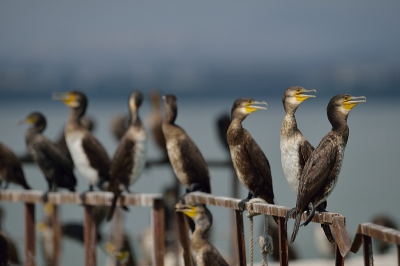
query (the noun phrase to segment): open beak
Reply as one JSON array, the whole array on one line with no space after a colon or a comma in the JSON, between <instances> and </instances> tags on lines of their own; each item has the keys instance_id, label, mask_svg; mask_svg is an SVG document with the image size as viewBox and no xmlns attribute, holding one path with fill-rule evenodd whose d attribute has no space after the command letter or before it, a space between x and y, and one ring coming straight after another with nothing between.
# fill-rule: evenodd
<instances>
[{"instance_id":1,"label":"open beak","mask_svg":"<svg viewBox=\"0 0 400 266\"><path fill-rule=\"evenodd\" d=\"M311 92L316 92L314 93L318 92L314 89L310 90L305 90L305 89L297 93L296 94L295 96L298 101L301 102L302 102L308 99L309 98L314 98L316 97L315 95L305 94Z\"/></svg>"},{"instance_id":2,"label":"open beak","mask_svg":"<svg viewBox=\"0 0 400 266\"><path fill-rule=\"evenodd\" d=\"M261 106L263 105L268 106L268 104L264 101L261 102L257 101L252 101L246 105L246 109L247 113L253 113L254 111L261 110L267 110L267 107Z\"/></svg>"},{"instance_id":3,"label":"open beak","mask_svg":"<svg viewBox=\"0 0 400 266\"><path fill-rule=\"evenodd\" d=\"M193 218L196 214L196 207L189 205L179 205L181 206L176 206L175 211L179 212L183 212L183 213L191 218Z\"/></svg>"},{"instance_id":4,"label":"open beak","mask_svg":"<svg viewBox=\"0 0 400 266\"><path fill-rule=\"evenodd\" d=\"M52 95L52 99L55 100L59 100L64 102L67 106L71 106L75 99L75 95L73 93L67 92L53 92Z\"/></svg>"},{"instance_id":5,"label":"open beak","mask_svg":"<svg viewBox=\"0 0 400 266\"><path fill-rule=\"evenodd\" d=\"M351 110L353 107L359 103L365 103L366 101L366 97L364 96L350 96L350 98L346 100L344 100L343 105L347 110Z\"/></svg>"}]
</instances>

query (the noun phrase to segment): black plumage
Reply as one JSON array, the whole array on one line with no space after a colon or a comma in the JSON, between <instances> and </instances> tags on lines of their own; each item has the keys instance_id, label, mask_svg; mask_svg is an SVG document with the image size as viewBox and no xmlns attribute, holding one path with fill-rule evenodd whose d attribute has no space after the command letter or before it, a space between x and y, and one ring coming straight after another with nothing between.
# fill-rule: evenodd
<instances>
[{"instance_id":1,"label":"black plumage","mask_svg":"<svg viewBox=\"0 0 400 266\"><path fill-rule=\"evenodd\" d=\"M1 182L5 182L4 189L7 189L10 182L20 185L26 189L31 189L31 187L27 184L22 167L20 159L10 150L7 146L0 142L0 188L1 186Z\"/></svg>"},{"instance_id":2,"label":"black plumage","mask_svg":"<svg viewBox=\"0 0 400 266\"><path fill-rule=\"evenodd\" d=\"M231 156L235 171L239 179L249 192L248 197L239 203L239 208L243 211L245 202L249 201L253 197L258 197L270 204L274 204L274 197L271 172L269 161L259 146L247 130L242 127L242 121L251 113L260 109L267 109L264 107L258 105L262 104L266 105L266 102L258 102L248 98L240 98L234 102L231 112L231 123L228 129L227 136L227 140L229 145Z\"/></svg>"},{"instance_id":3,"label":"black plumage","mask_svg":"<svg viewBox=\"0 0 400 266\"><path fill-rule=\"evenodd\" d=\"M142 103L143 99L143 94L139 91L135 91L131 93L128 101L128 105L130 112L130 118L129 127L120 141L110 166L110 171L111 179L109 189L114 195L109 213L107 216L107 220L111 219L115 208L117 200L123 190L127 190L129 193L129 186L135 182L140 176L145 165L146 160L147 146L146 148L147 135L146 131L140 119L138 110Z\"/></svg>"},{"instance_id":4,"label":"black plumage","mask_svg":"<svg viewBox=\"0 0 400 266\"><path fill-rule=\"evenodd\" d=\"M195 224L195 229L192 235L191 242L191 247L193 251L193 257L196 265L219 266L229 266L225 260L219 252L209 241L206 234L210 228L213 222L213 218L211 213L205 205L201 204L196 205L181 205L176 208L176 211L182 212L193 220Z\"/></svg>"},{"instance_id":5,"label":"black plumage","mask_svg":"<svg viewBox=\"0 0 400 266\"><path fill-rule=\"evenodd\" d=\"M185 187L187 192L200 191L208 193L211 193L210 176L207 165L199 149L193 141L182 128L175 124L175 122L177 115L177 101L175 95L167 95L164 97L165 105L165 118L162 125L162 129L165 137L168 154L170 161L176 176Z\"/></svg>"},{"instance_id":6,"label":"black plumage","mask_svg":"<svg viewBox=\"0 0 400 266\"><path fill-rule=\"evenodd\" d=\"M293 243L298 232L302 213L308 209L309 203L312 209L304 225L308 224L315 214L315 210L332 192L336 184L341 168L345 149L349 134L349 128L347 124L347 118L352 108L359 103L366 101L364 96L356 97L346 94L341 94L333 97L329 102L327 108L327 115L332 127L331 131L323 138L311 155L304 167L300 180L299 188L296 203L295 212L295 223L291 239L291 243Z\"/></svg>"},{"instance_id":7,"label":"black plumage","mask_svg":"<svg viewBox=\"0 0 400 266\"><path fill-rule=\"evenodd\" d=\"M109 171L110 161L106 151L100 143L82 123L81 119L85 114L88 102L87 98L84 93L77 91L70 91L72 92L60 93L53 93L53 99L63 101L70 109L70 113L65 128L65 138L67 145L75 166L78 171L89 183L89 191L93 191L93 186L97 186L102 190L107 190L109 185L110 177Z\"/></svg>"},{"instance_id":8,"label":"black plumage","mask_svg":"<svg viewBox=\"0 0 400 266\"><path fill-rule=\"evenodd\" d=\"M42 134L46 126L46 119L40 112L33 112L22 122L34 125L26 131L25 137L28 150L34 161L39 167L45 176L48 184L48 192L52 191L56 191L58 187L69 189L70 191L74 191L77 183L73 170L73 164L59 149L56 144L55 144ZM45 197L46 199L47 194L46 192Z\"/></svg>"}]
</instances>

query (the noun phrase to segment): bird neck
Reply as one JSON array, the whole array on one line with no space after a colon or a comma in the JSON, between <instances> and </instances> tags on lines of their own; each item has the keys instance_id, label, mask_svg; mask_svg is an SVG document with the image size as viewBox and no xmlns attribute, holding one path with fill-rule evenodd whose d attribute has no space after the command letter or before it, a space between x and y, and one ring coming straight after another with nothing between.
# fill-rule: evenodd
<instances>
[{"instance_id":1,"label":"bird neck","mask_svg":"<svg viewBox=\"0 0 400 266\"><path fill-rule=\"evenodd\" d=\"M294 113L290 112L291 113L286 113L286 114L283 120L281 129L281 133L288 134L297 130L297 124Z\"/></svg>"},{"instance_id":2,"label":"bird neck","mask_svg":"<svg viewBox=\"0 0 400 266\"><path fill-rule=\"evenodd\" d=\"M243 138L244 132L241 122L241 120L237 119L233 119L228 129L227 134L227 140L229 145L236 145L240 143Z\"/></svg>"},{"instance_id":3,"label":"bird neck","mask_svg":"<svg viewBox=\"0 0 400 266\"><path fill-rule=\"evenodd\" d=\"M203 244L209 243L208 239L206 237L206 233L209 229L211 226L210 222L206 220L203 220L195 222L195 231L193 232L192 241L192 246L196 251L196 249L201 247L205 245Z\"/></svg>"},{"instance_id":4,"label":"bird neck","mask_svg":"<svg viewBox=\"0 0 400 266\"><path fill-rule=\"evenodd\" d=\"M130 122L129 120L130 125L134 126L135 127L140 127L141 125L141 120L137 111L133 112L132 111L130 118Z\"/></svg>"}]
</instances>

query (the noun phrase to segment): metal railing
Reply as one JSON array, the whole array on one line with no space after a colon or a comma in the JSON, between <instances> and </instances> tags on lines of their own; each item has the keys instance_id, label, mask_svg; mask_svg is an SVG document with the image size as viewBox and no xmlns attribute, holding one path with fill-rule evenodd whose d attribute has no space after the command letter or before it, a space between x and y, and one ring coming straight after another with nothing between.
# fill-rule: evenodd
<instances>
[{"instance_id":1,"label":"metal railing","mask_svg":"<svg viewBox=\"0 0 400 266\"><path fill-rule=\"evenodd\" d=\"M345 217L337 213L326 212L321 214L317 213L311 221L315 223L329 224L336 241L335 256L335 265L344 265L346 255L350 252L357 253L363 244L364 265L373 265L373 258L371 238L373 238L397 245L397 261L400 266L400 231L371 223L359 224L353 243L351 242L345 226ZM162 194L126 194L121 197L118 204L147 207L152 208L153 256L153 265L164 265L165 237L164 230L164 211ZM15 202L24 202L25 224L25 266L36 266L35 211L35 204L42 204L43 191L3 190L0 194L0 201ZM235 226L235 254L238 265L246 266L246 250L243 220L243 216L238 207L239 199L219 196L198 192L185 195L185 203L204 204L231 209L233 210ZM96 224L91 215L91 207L97 205L109 205L114 194L107 192L87 192L84 207L84 230L85 266L97 265L96 252L97 241L96 236ZM255 213L272 215L278 218L279 246L279 257L280 265L288 265L288 245L285 218L289 207L259 203L252 203L252 208ZM179 241L183 249L184 262L186 266L193 266L190 248L189 232L188 225L183 213L176 211L176 219L179 236ZM62 192L62 193L48 193L48 202L55 205L70 204L83 204L79 193ZM54 238L56 263L58 266L60 259L60 234L55 233ZM58 213L56 207L52 219L54 228L59 227ZM245 203L245 210L249 208L249 203ZM302 220L306 219L307 215L303 213Z\"/></svg>"},{"instance_id":2,"label":"metal railing","mask_svg":"<svg viewBox=\"0 0 400 266\"><path fill-rule=\"evenodd\" d=\"M164 210L162 194L123 194L117 204L146 207L152 208L151 216L152 220L153 252L153 265L164 266ZM36 260L35 217L35 204L42 204L43 191L13 190L4 190L0 192L0 201L17 202L24 202L25 222L24 230L25 236L25 266L36 266ZM109 192L86 192L84 211L84 234L85 266L93 266L97 265L97 256L96 249L97 245L96 224L91 215L91 207L97 205L111 205L113 194ZM48 193L48 202L54 204L55 206L65 204L83 204L79 193L63 192L59 193ZM55 232L54 237L54 252L56 264L59 265L60 257L60 234ZM57 207L52 214L53 228L60 228L58 217ZM54 231L59 232L59 230Z\"/></svg>"},{"instance_id":3,"label":"metal railing","mask_svg":"<svg viewBox=\"0 0 400 266\"><path fill-rule=\"evenodd\" d=\"M345 217L337 213L332 213L326 212L324 213L317 213L312 220L314 223L327 224L331 225L332 231L336 241L335 256L335 265L344 265L346 255L350 252L357 253L362 244L363 246L364 265L373 266L373 258L371 238L373 238L397 245L397 264L400 266L400 231L386 227L371 223L360 224L352 243L350 239L345 226ZM244 236L243 216L238 207L239 199L216 196L209 194L197 192L186 195L185 200L187 203L200 204L206 204L219 207L228 208L234 210L236 226L236 252L234 252L237 256L236 260L240 266L246 266L246 248ZM286 214L289 208L281 206L259 203L253 203L252 208L254 213L266 214L278 217L279 245L280 265L284 266L288 265L288 248L287 235L285 221ZM188 236L188 228L186 220L183 213L176 212L179 232L179 237L184 253L186 266L193 266L193 262L190 256L190 242ZM302 216L302 220L308 219L305 213ZM245 203L245 210L248 210L249 203Z\"/></svg>"}]
</instances>

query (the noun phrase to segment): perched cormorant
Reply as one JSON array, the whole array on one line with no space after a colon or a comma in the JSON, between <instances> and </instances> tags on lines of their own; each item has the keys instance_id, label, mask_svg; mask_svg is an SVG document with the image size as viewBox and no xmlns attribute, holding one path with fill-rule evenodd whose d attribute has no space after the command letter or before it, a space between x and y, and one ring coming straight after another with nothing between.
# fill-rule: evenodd
<instances>
[{"instance_id":1,"label":"perched cormorant","mask_svg":"<svg viewBox=\"0 0 400 266\"><path fill-rule=\"evenodd\" d=\"M118 197L119 197L123 190L127 190L129 193L129 186L135 182L140 176L145 165L147 149L146 144L147 138L147 134L139 116L139 107L141 106L143 99L143 94L139 91L135 91L131 93L128 101L128 105L130 112L130 120L128 129L120 141L117 149L110 165L110 171L111 179L109 189L114 195L110 211L107 216L108 221L112 218Z\"/></svg>"},{"instance_id":2,"label":"perched cormorant","mask_svg":"<svg viewBox=\"0 0 400 266\"><path fill-rule=\"evenodd\" d=\"M305 164L313 151L314 151L314 147L310 144L297 127L297 121L296 123L295 113L300 104L309 98L313 98L316 96L307 94L309 92L316 92L316 90L305 90L304 88L297 86L292 86L285 90L282 99L283 105L286 113L282 123L280 138L281 161L284 174L292 190L297 197L299 182L299 180ZM331 233L329 225L325 224L321 224L322 227L328 239L331 243L335 242ZM327 203L325 202L319 205L319 211L324 211ZM287 216L291 216L290 211Z\"/></svg>"},{"instance_id":3,"label":"perched cormorant","mask_svg":"<svg viewBox=\"0 0 400 266\"><path fill-rule=\"evenodd\" d=\"M89 191L93 191L93 186L97 186L102 190L107 190L110 179L109 168L110 164L110 160L105 150L98 140L82 125L80 119L85 113L88 102L87 98L84 93L77 91L71 91L69 92L61 93L59 92L53 93L53 99L63 101L70 109L70 113L65 128L65 136L66 142L75 166L80 173L89 183ZM82 197L84 201L84 192Z\"/></svg>"},{"instance_id":4,"label":"perched cormorant","mask_svg":"<svg viewBox=\"0 0 400 266\"><path fill-rule=\"evenodd\" d=\"M27 118L21 123L26 123L34 125L26 131L25 137L28 150L34 161L40 168L45 176L48 184L48 190L44 196L44 200L47 201L47 193L51 191L56 191L58 187L66 188L71 191L75 191L76 184L77 182L73 172L73 164L59 149L56 144L55 144L43 135L42 133L46 127L46 119L40 112L33 112L27 116Z\"/></svg>"},{"instance_id":5,"label":"perched cormorant","mask_svg":"<svg viewBox=\"0 0 400 266\"><path fill-rule=\"evenodd\" d=\"M191 242L191 247L195 255L193 255L196 265L219 266L229 266L225 260L215 247L209 242L206 236L206 233L210 228L212 224L213 220L211 212L207 209L206 205L199 204L194 206L188 205L182 205L177 207L176 211L182 212L193 220L195 224L195 229L192 235Z\"/></svg>"},{"instance_id":6,"label":"perched cormorant","mask_svg":"<svg viewBox=\"0 0 400 266\"><path fill-rule=\"evenodd\" d=\"M210 177L207 165L201 153L195 144L182 128L175 124L175 120L177 116L177 108L176 97L173 95L167 95L164 97L165 105L165 111L166 115L162 125L162 129L165 137L169 159L176 175L179 180L186 188L186 193L196 191L200 191L208 193L211 193Z\"/></svg>"},{"instance_id":7,"label":"perched cormorant","mask_svg":"<svg viewBox=\"0 0 400 266\"><path fill-rule=\"evenodd\" d=\"M26 189L31 189L31 187L27 184L22 168L21 162L19 158L6 146L0 142L0 189L1 187L1 183L5 181L5 185L4 189L7 189L10 182L20 185Z\"/></svg>"},{"instance_id":8,"label":"perched cormorant","mask_svg":"<svg viewBox=\"0 0 400 266\"><path fill-rule=\"evenodd\" d=\"M301 103L311 97L316 97L305 93L310 92L316 92L316 90L305 90L303 87L293 86L287 89L283 95L282 100L286 114L283 120L280 135L280 140L281 160L283 171L291 189L297 196L299 181L303 168L314 148L301 133L297 126L295 115L297 109Z\"/></svg>"},{"instance_id":9,"label":"perched cormorant","mask_svg":"<svg viewBox=\"0 0 400 266\"><path fill-rule=\"evenodd\" d=\"M293 243L299 229L302 213L308 209L309 204L311 204L311 212L304 224L307 225L311 220L315 214L315 210L332 192L336 184L341 169L344 153L349 134L349 128L347 124L347 118L352 108L359 103L366 102L365 96L356 97L346 94L341 94L333 97L329 102L327 108L327 115L332 127L331 131L324 137L316 148L312 153L305 165L301 176L300 181L295 210L295 222L291 239L291 243Z\"/></svg>"},{"instance_id":10,"label":"perched cormorant","mask_svg":"<svg viewBox=\"0 0 400 266\"><path fill-rule=\"evenodd\" d=\"M239 179L249 192L248 197L240 202L239 205L240 210L243 211L245 202L249 201L253 197L258 197L270 204L274 204L274 197L271 172L269 161L259 146L247 130L242 127L242 121L250 114L260 109L266 109L266 108L258 105L267 105L267 102L258 102L252 99L246 98L240 98L234 102L231 112L231 122L227 134L227 139L229 146L232 160L235 171Z\"/></svg>"}]
</instances>

